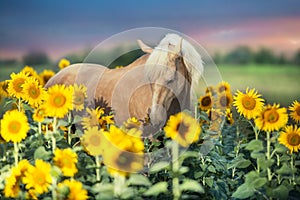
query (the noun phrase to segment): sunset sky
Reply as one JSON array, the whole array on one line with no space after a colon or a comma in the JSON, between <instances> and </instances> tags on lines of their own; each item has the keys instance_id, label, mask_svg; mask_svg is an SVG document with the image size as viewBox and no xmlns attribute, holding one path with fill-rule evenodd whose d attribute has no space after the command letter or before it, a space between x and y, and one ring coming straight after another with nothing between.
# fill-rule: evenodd
<instances>
[{"instance_id":1,"label":"sunset sky","mask_svg":"<svg viewBox=\"0 0 300 200\"><path fill-rule=\"evenodd\" d=\"M0 59L13 58L20 58L29 51L37 50L47 52L51 58L56 59L66 54L78 51L87 47L92 47L112 35L132 28L153 26L172 29L184 33L197 41L211 54L217 51L225 52L237 45L248 45L254 48L265 46L271 48L276 52L281 52L289 54L300 48L300 1L294 0L275 0L269 1L261 0L243 1L237 0L225 1L217 0L185 1L163 1L159 0L145 1L118 1L114 0L106 1L91 0L87 1L81 0L54 0L50 1L32 0L21 1L15 0L1 0L0 5Z\"/></svg>"}]
</instances>

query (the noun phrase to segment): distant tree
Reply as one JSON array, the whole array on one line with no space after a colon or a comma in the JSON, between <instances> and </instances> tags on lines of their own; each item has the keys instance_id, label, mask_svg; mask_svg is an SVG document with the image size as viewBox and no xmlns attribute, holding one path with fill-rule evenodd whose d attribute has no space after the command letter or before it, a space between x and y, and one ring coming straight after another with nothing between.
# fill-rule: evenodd
<instances>
[{"instance_id":1,"label":"distant tree","mask_svg":"<svg viewBox=\"0 0 300 200\"><path fill-rule=\"evenodd\" d=\"M48 64L50 61L46 53L42 52L35 51L31 52L30 52L23 57L23 63L26 65L41 65Z\"/></svg>"},{"instance_id":2,"label":"distant tree","mask_svg":"<svg viewBox=\"0 0 300 200\"><path fill-rule=\"evenodd\" d=\"M267 48L262 48L256 52L254 59L255 62L259 64L274 64L276 62L276 58L272 50L271 50Z\"/></svg>"},{"instance_id":3,"label":"distant tree","mask_svg":"<svg viewBox=\"0 0 300 200\"><path fill-rule=\"evenodd\" d=\"M300 49L298 49L295 54L292 62L297 65L300 66Z\"/></svg>"},{"instance_id":4,"label":"distant tree","mask_svg":"<svg viewBox=\"0 0 300 200\"><path fill-rule=\"evenodd\" d=\"M277 58L277 59L276 63L280 65L285 65L289 63L289 61L286 56L285 54L281 53Z\"/></svg>"},{"instance_id":5,"label":"distant tree","mask_svg":"<svg viewBox=\"0 0 300 200\"><path fill-rule=\"evenodd\" d=\"M220 64L222 61L222 56L220 52L214 52L216 53L212 56L214 57L212 58L215 64Z\"/></svg>"},{"instance_id":6,"label":"distant tree","mask_svg":"<svg viewBox=\"0 0 300 200\"><path fill-rule=\"evenodd\" d=\"M253 58L253 54L250 48L246 46L238 46L238 47L234 49L225 56L224 60L226 63L237 64L247 64L251 62L252 62Z\"/></svg>"}]
</instances>

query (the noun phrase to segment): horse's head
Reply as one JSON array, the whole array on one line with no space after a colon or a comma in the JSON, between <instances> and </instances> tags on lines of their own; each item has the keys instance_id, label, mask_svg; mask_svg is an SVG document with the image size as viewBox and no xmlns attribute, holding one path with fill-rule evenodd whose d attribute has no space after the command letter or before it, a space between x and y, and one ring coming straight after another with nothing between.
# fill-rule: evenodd
<instances>
[{"instance_id":1,"label":"horse's head","mask_svg":"<svg viewBox=\"0 0 300 200\"><path fill-rule=\"evenodd\" d=\"M202 61L200 56L197 52L186 40L175 34L168 34L151 53L145 65L145 73L147 78L150 82L153 95L152 96L152 105L150 111L150 116L151 124L160 127L164 125L169 114L173 114L171 110L178 111L189 108L190 104L190 90L194 80L193 79L196 74L194 65L198 65L200 63L201 67L198 70L198 75L202 73ZM171 108L176 105L177 108ZM174 104L175 100L177 103Z\"/></svg>"}]
</instances>

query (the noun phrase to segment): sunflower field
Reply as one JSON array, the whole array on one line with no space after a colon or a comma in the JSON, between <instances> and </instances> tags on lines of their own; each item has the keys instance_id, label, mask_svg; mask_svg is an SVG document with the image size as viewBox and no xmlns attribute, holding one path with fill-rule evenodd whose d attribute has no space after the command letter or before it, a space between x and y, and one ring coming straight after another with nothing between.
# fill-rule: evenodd
<instances>
[{"instance_id":1,"label":"sunflower field","mask_svg":"<svg viewBox=\"0 0 300 200\"><path fill-rule=\"evenodd\" d=\"M199 97L194 111L183 111L169 118L164 128L152 137L145 139L139 127L148 122L130 118L121 127L114 124L114 113L103 107L91 108L86 107L87 89L84 85L55 85L47 89L43 86L56 73L48 69L38 74L32 67L26 66L20 72L11 74L10 79L0 82L0 100L2 104L0 130L0 199L52 199L56 200L67 199L162 199L300 199L300 157L298 152L300 148L300 102L296 100L287 109L277 104L267 104L261 94L254 88L245 88L245 91L232 91L228 82L222 82L215 86L209 86ZM60 69L70 66L69 60L62 59L59 64ZM166 149L160 158L148 156L161 149Z\"/></svg>"}]
</instances>

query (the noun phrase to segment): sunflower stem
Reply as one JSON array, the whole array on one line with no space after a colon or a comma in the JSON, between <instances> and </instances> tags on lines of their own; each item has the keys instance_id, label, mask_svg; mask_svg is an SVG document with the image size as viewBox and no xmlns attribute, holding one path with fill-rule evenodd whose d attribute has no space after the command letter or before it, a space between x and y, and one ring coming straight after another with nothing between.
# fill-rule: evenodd
<instances>
[{"instance_id":1,"label":"sunflower stem","mask_svg":"<svg viewBox=\"0 0 300 200\"><path fill-rule=\"evenodd\" d=\"M291 181L293 185L296 185L295 181L295 177L294 168L295 168L294 161L294 157L292 153L290 162L292 173L292 180Z\"/></svg>"},{"instance_id":2,"label":"sunflower stem","mask_svg":"<svg viewBox=\"0 0 300 200\"><path fill-rule=\"evenodd\" d=\"M57 180L56 178L52 178L52 200L57 200L57 194L56 190Z\"/></svg>"},{"instance_id":3,"label":"sunflower stem","mask_svg":"<svg viewBox=\"0 0 300 200\"><path fill-rule=\"evenodd\" d=\"M96 179L97 183L100 183L101 179L100 170L101 165L101 161L100 156L95 156L96 164Z\"/></svg>"},{"instance_id":4,"label":"sunflower stem","mask_svg":"<svg viewBox=\"0 0 300 200\"><path fill-rule=\"evenodd\" d=\"M71 140L72 142L71 133L71 129L72 125L71 127L72 118L71 120L72 115L71 117L71 112L69 112L68 115L68 124L69 122L67 137L68 143L71 147Z\"/></svg>"},{"instance_id":5,"label":"sunflower stem","mask_svg":"<svg viewBox=\"0 0 300 200\"><path fill-rule=\"evenodd\" d=\"M15 166L19 165L18 164L18 151L19 151L18 147L18 143L16 142L14 142L14 154Z\"/></svg>"},{"instance_id":6,"label":"sunflower stem","mask_svg":"<svg viewBox=\"0 0 300 200\"><path fill-rule=\"evenodd\" d=\"M175 141L173 141L172 146L172 162L173 180L172 179L173 198L174 200L178 200L180 198L181 194L181 192L179 186L179 177L178 179L179 163L178 159L179 157L179 146L177 142Z\"/></svg>"},{"instance_id":7,"label":"sunflower stem","mask_svg":"<svg viewBox=\"0 0 300 200\"><path fill-rule=\"evenodd\" d=\"M18 98L18 111L21 112L21 98Z\"/></svg>"},{"instance_id":8,"label":"sunflower stem","mask_svg":"<svg viewBox=\"0 0 300 200\"><path fill-rule=\"evenodd\" d=\"M56 148L56 139L54 135L55 133L56 135L57 129L57 119L55 116L53 119L53 133L51 134L52 146L52 150L53 154Z\"/></svg>"},{"instance_id":9,"label":"sunflower stem","mask_svg":"<svg viewBox=\"0 0 300 200\"><path fill-rule=\"evenodd\" d=\"M270 136L270 132L268 130L267 133L267 159L269 163L271 158L270 152L271 140ZM272 179L271 170L269 166L267 167L268 181L271 181Z\"/></svg>"},{"instance_id":10,"label":"sunflower stem","mask_svg":"<svg viewBox=\"0 0 300 200\"><path fill-rule=\"evenodd\" d=\"M114 175L114 195L115 197L119 197L122 193L123 189L125 185L125 177L122 176L117 173L117 174Z\"/></svg>"}]
</instances>

